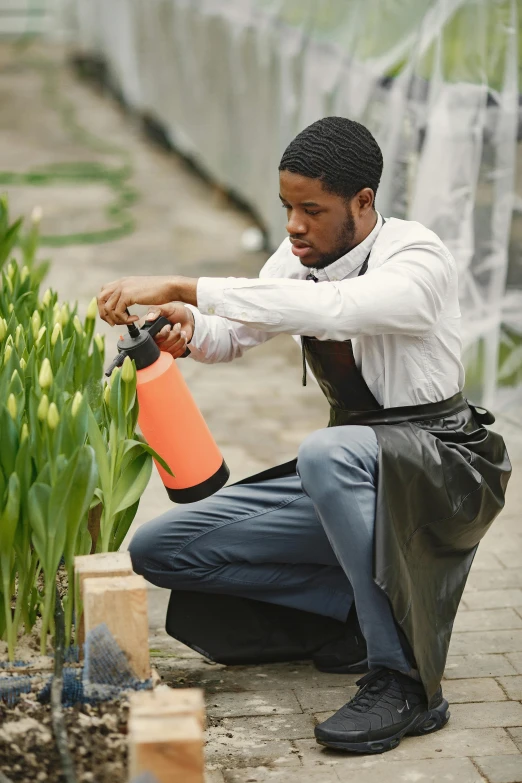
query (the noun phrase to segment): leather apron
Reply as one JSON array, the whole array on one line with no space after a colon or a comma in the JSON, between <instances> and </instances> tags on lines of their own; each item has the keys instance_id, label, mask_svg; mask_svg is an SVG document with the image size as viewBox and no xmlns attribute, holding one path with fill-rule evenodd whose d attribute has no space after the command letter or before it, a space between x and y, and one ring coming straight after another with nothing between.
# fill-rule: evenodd
<instances>
[{"instance_id":1,"label":"leather apron","mask_svg":"<svg viewBox=\"0 0 522 783\"><path fill-rule=\"evenodd\" d=\"M429 699L433 697L442 679L453 623L478 544L503 506L511 466L502 437L483 426L494 422L493 416L470 405L460 393L442 402L386 409L378 405L355 363L351 341L325 341L303 337L304 383L307 363L330 404L330 426L364 425L373 427L379 443L378 481L374 546L374 580L388 596L397 625L408 642ZM232 664L290 660L312 657L314 651L346 631L338 621L298 610L231 596L184 593L184 598L174 591L167 618L167 632L216 661ZM239 482L244 485L295 473L296 459ZM359 273L366 273L368 257Z\"/></svg>"}]
</instances>

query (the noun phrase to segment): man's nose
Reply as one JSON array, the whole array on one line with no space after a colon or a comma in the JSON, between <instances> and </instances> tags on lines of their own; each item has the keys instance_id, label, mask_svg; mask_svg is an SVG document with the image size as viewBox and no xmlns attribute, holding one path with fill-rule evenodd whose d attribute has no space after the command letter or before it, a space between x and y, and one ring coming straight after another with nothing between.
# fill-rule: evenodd
<instances>
[{"instance_id":1,"label":"man's nose","mask_svg":"<svg viewBox=\"0 0 522 783\"><path fill-rule=\"evenodd\" d=\"M292 211L289 216L287 221L286 228L289 235L293 237L301 236L306 234L307 229L306 222L294 211Z\"/></svg>"}]
</instances>

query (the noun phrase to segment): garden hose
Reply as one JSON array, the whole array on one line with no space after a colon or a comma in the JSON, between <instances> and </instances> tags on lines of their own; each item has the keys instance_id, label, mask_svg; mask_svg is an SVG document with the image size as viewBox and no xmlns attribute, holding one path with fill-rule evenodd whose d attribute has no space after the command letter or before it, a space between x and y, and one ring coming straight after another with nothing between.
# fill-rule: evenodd
<instances>
[{"instance_id":1,"label":"garden hose","mask_svg":"<svg viewBox=\"0 0 522 783\"><path fill-rule=\"evenodd\" d=\"M26 185L37 186L47 186L55 184L81 184L103 183L112 191L113 199L104 212L112 225L102 230L64 234L41 234L40 243L45 246L56 247L80 244L98 244L118 239L132 232L136 223L128 208L136 201L137 191L129 184L133 171L130 155L125 149L101 139L80 125L77 120L75 108L71 102L60 95L58 85L59 66L43 58L24 58L8 67L10 71L30 70L35 71L43 78L43 94L48 106L54 110L60 119L62 125L71 138L89 151L119 158L120 163L112 166L99 161L89 162L85 161L57 163L39 167L23 172L0 171L0 186Z\"/></svg>"}]
</instances>

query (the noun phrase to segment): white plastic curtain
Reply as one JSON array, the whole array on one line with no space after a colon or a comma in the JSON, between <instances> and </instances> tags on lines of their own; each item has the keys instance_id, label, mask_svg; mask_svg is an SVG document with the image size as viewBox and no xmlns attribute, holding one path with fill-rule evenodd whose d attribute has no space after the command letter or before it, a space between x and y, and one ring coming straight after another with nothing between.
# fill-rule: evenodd
<instances>
[{"instance_id":1,"label":"white plastic curtain","mask_svg":"<svg viewBox=\"0 0 522 783\"><path fill-rule=\"evenodd\" d=\"M336 114L359 120L371 129L383 149L385 169L376 204L384 215L418 220L435 231L447 244L459 263L468 394L476 400L497 406L510 403L522 381L522 152L520 18L519 0L77 0L78 42L85 51L105 58L121 93L136 110L149 113L160 121L176 146L196 160L217 181L245 199L260 217L274 246L284 237L283 215L278 202L277 164L287 143L305 126L322 116Z\"/></svg>"}]
</instances>

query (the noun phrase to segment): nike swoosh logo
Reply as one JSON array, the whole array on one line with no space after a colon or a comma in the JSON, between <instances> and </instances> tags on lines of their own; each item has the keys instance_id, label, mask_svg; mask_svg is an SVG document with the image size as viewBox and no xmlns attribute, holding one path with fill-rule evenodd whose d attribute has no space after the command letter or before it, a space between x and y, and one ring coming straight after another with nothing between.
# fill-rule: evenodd
<instances>
[{"instance_id":1,"label":"nike swoosh logo","mask_svg":"<svg viewBox=\"0 0 522 783\"><path fill-rule=\"evenodd\" d=\"M407 705L405 703L401 709L396 708L398 713L401 714L402 714L404 710L405 710Z\"/></svg>"}]
</instances>

